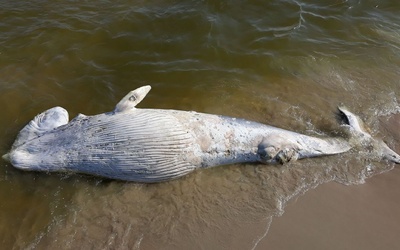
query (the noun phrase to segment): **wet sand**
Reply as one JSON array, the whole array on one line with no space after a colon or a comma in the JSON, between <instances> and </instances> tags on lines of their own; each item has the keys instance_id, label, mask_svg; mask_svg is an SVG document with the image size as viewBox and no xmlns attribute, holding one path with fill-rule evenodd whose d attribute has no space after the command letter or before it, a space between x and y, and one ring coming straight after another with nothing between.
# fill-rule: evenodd
<instances>
[{"instance_id":1,"label":"wet sand","mask_svg":"<svg viewBox=\"0 0 400 250\"><path fill-rule=\"evenodd\" d=\"M367 179L366 183L361 185L346 186L335 182L326 183L308 192L289 203L283 216L274 218L267 236L259 244L259 249L365 249L397 249L400 244L400 239L397 234L400 230L400 187L400 169L397 165L393 170ZM400 114L380 119L382 129L386 129L393 137L396 143L395 147L396 151L400 152L400 133L398 129L400 125Z\"/></svg>"},{"instance_id":2,"label":"wet sand","mask_svg":"<svg viewBox=\"0 0 400 250\"><path fill-rule=\"evenodd\" d=\"M313 190L308 191L305 195L292 202L286 207L283 216L274 219L267 236L259 245L259 249L365 249L397 249L400 244L400 239L397 234L400 230L400 191L399 187L400 179L400 169L396 168L391 171L368 179L364 185L347 186L333 182L322 185Z\"/></svg>"}]
</instances>

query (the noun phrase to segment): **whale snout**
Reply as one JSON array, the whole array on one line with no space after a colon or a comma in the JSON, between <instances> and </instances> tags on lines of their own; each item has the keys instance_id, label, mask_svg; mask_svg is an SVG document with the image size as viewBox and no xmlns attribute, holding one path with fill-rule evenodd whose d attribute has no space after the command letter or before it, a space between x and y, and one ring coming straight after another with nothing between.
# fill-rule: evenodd
<instances>
[{"instance_id":1,"label":"whale snout","mask_svg":"<svg viewBox=\"0 0 400 250\"><path fill-rule=\"evenodd\" d=\"M2 157L3 159L9 162L15 167L19 169L26 170L33 170L32 163L32 155L25 151L21 150L13 150L8 153L4 154Z\"/></svg>"},{"instance_id":2,"label":"whale snout","mask_svg":"<svg viewBox=\"0 0 400 250\"><path fill-rule=\"evenodd\" d=\"M10 162L9 153L7 153L3 155L2 158L6 161Z\"/></svg>"},{"instance_id":3,"label":"whale snout","mask_svg":"<svg viewBox=\"0 0 400 250\"><path fill-rule=\"evenodd\" d=\"M60 171L64 171L64 163L62 158L64 154L53 155L55 154L48 154L45 150L44 152L40 151L34 151L31 146L28 149L24 147L19 147L12 150L6 154L2 156L5 160L11 163L15 168L26 171L44 171L49 172Z\"/></svg>"}]
</instances>

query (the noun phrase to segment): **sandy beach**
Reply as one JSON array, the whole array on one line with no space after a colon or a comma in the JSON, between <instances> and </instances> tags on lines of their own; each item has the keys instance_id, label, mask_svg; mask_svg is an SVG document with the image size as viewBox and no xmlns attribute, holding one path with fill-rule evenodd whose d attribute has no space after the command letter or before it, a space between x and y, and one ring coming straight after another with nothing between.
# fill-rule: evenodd
<instances>
[{"instance_id":1,"label":"sandy beach","mask_svg":"<svg viewBox=\"0 0 400 250\"><path fill-rule=\"evenodd\" d=\"M347 186L333 182L322 185L300 197L295 201L291 202L285 209L283 216L275 218L272 223L267 237L259 244L259 249L361 249L396 249L400 243L398 235L400 228L400 216L398 212L400 208L400 190L398 186L400 182L400 169L396 168L391 171L368 179L364 185Z\"/></svg>"},{"instance_id":2,"label":"sandy beach","mask_svg":"<svg viewBox=\"0 0 400 250\"><path fill-rule=\"evenodd\" d=\"M400 170L397 165L393 170L367 179L366 184L348 186L333 182L323 184L299 197L288 204L283 215L273 219L268 235L259 244L259 249L360 249L397 249L400 244L400 239L397 234L400 230L400 199L400 191L399 187L400 179ZM400 133L398 131L400 124L400 115L395 115L380 120L382 129L386 129L394 138L396 142L395 149L399 152Z\"/></svg>"}]
</instances>

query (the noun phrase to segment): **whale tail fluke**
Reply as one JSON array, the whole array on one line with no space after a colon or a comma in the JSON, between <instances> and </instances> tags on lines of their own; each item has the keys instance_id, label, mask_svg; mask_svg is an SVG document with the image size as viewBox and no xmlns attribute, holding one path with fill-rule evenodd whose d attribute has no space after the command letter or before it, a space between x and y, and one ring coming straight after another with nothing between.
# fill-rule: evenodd
<instances>
[{"instance_id":1,"label":"whale tail fluke","mask_svg":"<svg viewBox=\"0 0 400 250\"><path fill-rule=\"evenodd\" d=\"M350 138L350 143L356 146L360 146L370 151L381 158L388 160L395 163L400 164L400 155L391 149L383 140L378 138L374 138L371 134L370 130L358 116L350 112L347 108L343 106L339 106L338 109L337 117L340 123L346 128Z\"/></svg>"}]
</instances>

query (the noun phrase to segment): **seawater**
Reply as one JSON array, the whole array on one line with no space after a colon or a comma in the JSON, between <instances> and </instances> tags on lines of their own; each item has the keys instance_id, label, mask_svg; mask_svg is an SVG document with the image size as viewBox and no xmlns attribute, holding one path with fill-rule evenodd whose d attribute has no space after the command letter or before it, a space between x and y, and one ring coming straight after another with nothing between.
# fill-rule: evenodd
<instances>
[{"instance_id":1,"label":"seawater","mask_svg":"<svg viewBox=\"0 0 400 250\"><path fill-rule=\"evenodd\" d=\"M370 127L373 134L381 136L393 145L390 134L379 127L378 118L399 112L400 46L400 3L393 1L351 0L193 1L153 0L149 1L25 1L0 1L0 105L2 109L0 123L0 154L6 153L20 129L38 113L53 106L63 106L73 117L79 113L90 115L110 111L127 92L140 86L150 84L154 88L139 107L189 110L240 117L311 135L341 136L333 113L337 105L343 104L363 118ZM17 170L4 161L0 162L0 238L4 249L104 248L119 249L256 249L259 241L266 236L273 217L282 215L287 201L322 183L334 181L349 185L363 183L366 178L393 169L393 164L375 161L366 153L351 152L337 156L303 160L282 166L248 165L244 164L219 167L198 171L180 179L160 184L136 184L71 174L28 173Z\"/></svg>"}]
</instances>

